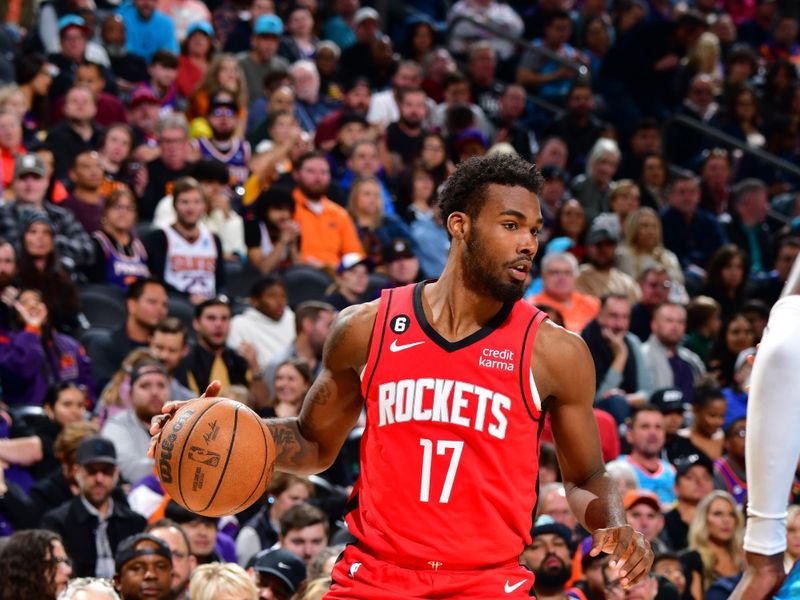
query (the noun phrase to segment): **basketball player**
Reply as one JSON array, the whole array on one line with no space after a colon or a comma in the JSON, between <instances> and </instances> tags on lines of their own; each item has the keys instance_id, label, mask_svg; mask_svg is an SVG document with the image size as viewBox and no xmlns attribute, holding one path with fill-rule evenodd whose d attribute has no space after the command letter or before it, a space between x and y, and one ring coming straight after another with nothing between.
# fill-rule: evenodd
<instances>
[{"instance_id":1,"label":"basketball player","mask_svg":"<svg viewBox=\"0 0 800 600\"><path fill-rule=\"evenodd\" d=\"M783 296L773 307L753 367L748 405L746 445L746 461L748 489L748 517L744 542L748 566L741 581L730 598L736 600L761 600L767 598L795 598L800 594L800 566L796 565L786 580L783 563L786 546L786 512L789 494L800 452L800 403L797 398L797 391L800 387L800 273L800 260L796 259L784 289Z\"/></svg>"},{"instance_id":2,"label":"basketball player","mask_svg":"<svg viewBox=\"0 0 800 600\"><path fill-rule=\"evenodd\" d=\"M306 398L299 418L267 420L278 449L276 469L297 474L317 473L331 465L366 403L367 425L361 445L361 474L348 503L347 527L359 542L348 546L333 572L333 586L325 599L476 598L527 598L534 576L518 563L520 554L530 542L531 516L536 500L539 432L545 410L549 411L570 507L583 525L593 533L592 554L612 553L625 586L635 585L648 574L654 557L645 538L626 524L625 513L612 479L605 472L592 405L596 382L590 355L581 338L546 321L543 313L521 300L537 246L542 217L537 196L540 178L532 165L521 159L501 155L471 159L462 163L441 192L441 213L452 241L448 262L439 280L385 290L377 301L344 309L335 323L325 345L323 369ZM219 392L212 384L207 394ZM159 432L160 421L150 431Z\"/></svg>"}]
</instances>

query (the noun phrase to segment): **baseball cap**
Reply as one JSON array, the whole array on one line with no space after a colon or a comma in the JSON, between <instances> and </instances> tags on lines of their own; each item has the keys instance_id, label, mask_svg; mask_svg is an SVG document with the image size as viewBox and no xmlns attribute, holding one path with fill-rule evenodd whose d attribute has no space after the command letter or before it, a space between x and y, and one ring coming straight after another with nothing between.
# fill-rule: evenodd
<instances>
[{"instance_id":1,"label":"baseball cap","mask_svg":"<svg viewBox=\"0 0 800 600\"><path fill-rule=\"evenodd\" d=\"M34 153L29 153L17 157L15 163L14 178L18 178L27 174L34 174L40 177L46 177L46 167L42 158L38 155Z\"/></svg>"},{"instance_id":2,"label":"baseball cap","mask_svg":"<svg viewBox=\"0 0 800 600\"><path fill-rule=\"evenodd\" d=\"M651 492L639 489L641 490L631 490L627 492L623 500L624 508L628 510L641 503L649 505L657 511L661 513L661 506L657 496Z\"/></svg>"},{"instance_id":3,"label":"baseball cap","mask_svg":"<svg viewBox=\"0 0 800 600\"><path fill-rule=\"evenodd\" d=\"M700 466L706 469L709 475L713 476L713 464L707 456L696 453L694 453L680 458L673 462L676 470L676 479L677 479L687 474L690 469L695 466Z\"/></svg>"},{"instance_id":4,"label":"baseball cap","mask_svg":"<svg viewBox=\"0 0 800 600\"><path fill-rule=\"evenodd\" d=\"M219 94L212 97L209 102L209 112L217 108L229 108L235 113L239 113L239 105L235 100L231 99L228 93Z\"/></svg>"},{"instance_id":5,"label":"baseball cap","mask_svg":"<svg viewBox=\"0 0 800 600\"><path fill-rule=\"evenodd\" d=\"M50 229L51 233L55 233L55 229L53 223L45 213L25 207L19 214L19 231L26 232L35 223L43 223Z\"/></svg>"},{"instance_id":6,"label":"baseball cap","mask_svg":"<svg viewBox=\"0 0 800 600\"><path fill-rule=\"evenodd\" d=\"M132 92L130 102L130 108L133 108L143 103L147 103L160 104L160 102L153 90L146 86L138 87Z\"/></svg>"},{"instance_id":7,"label":"baseball cap","mask_svg":"<svg viewBox=\"0 0 800 600\"><path fill-rule=\"evenodd\" d=\"M60 33L69 27L77 27L81 29L86 29L86 23L85 19L75 14L68 14L61 17L58 21L58 29Z\"/></svg>"},{"instance_id":8,"label":"baseball cap","mask_svg":"<svg viewBox=\"0 0 800 600\"><path fill-rule=\"evenodd\" d=\"M280 36L283 32L283 22L277 15L266 14L258 17L255 22L253 29L253 33L256 35L271 35Z\"/></svg>"},{"instance_id":9,"label":"baseball cap","mask_svg":"<svg viewBox=\"0 0 800 600\"><path fill-rule=\"evenodd\" d=\"M149 360L141 364L137 365L130 375L130 384L132 387L136 380L143 376L150 374L158 374L168 379L169 377L165 367L161 362Z\"/></svg>"},{"instance_id":10,"label":"baseball cap","mask_svg":"<svg viewBox=\"0 0 800 600\"><path fill-rule=\"evenodd\" d=\"M682 391L677 388L662 388L654 392L651 397L651 404L657 408L664 414L675 412L683 412L684 408L684 396Z\"/></svg>"},{"instance_id":11,"label":"baseball cap","mask_svg":"<svg viewBox=\"0 0 800 600\"><path fill-rule=\"evenodd\" d=\"M372 261L368 258L356 252L353 252L343 255L339 264L336 270L337 274L341 274L345 271L351 269L360 264L364 264L370 271L372 268Z\"/></svg>"},{"instance_id":12,"label":"baseball cap","mask_svg":"<svg viewBox=\"0 0 800 600\"><path fill-rule=\"evenodd\" d=\"M416 256L411 246L410 242L402 238L397 238L388 243L383 249L383 256L384 262L389 263L399 259L408 258L413 258Z\"/></svg>"},{"instance_id":13,"label":"baseball cap","mask_svg":"<svg viewBox=\"0 0 800 600\"><path fill-rule=\"evenodd\" d=\"M353 21L355 25L360 25L364 21L370 19L380 22L379 14L374 8L368 7L363 7L357 10L354 16Z\"/></svg>"},{"instance_id":14,"label":"baseball cap","mask_svg":"<svg viewBox=\"0 0 800 600\"><path fill-rule=\"evenodd\" d=\"M149 555L156 555L164 557L171 562L172 558L172 554L170 548L164 541L150 534L144 533L140 533L126 538L120 542L115 555L115 568L118 573L125 564L131 560L140 556ZM157 546L154 548L137 548L135 547L143 541L149 541Z\"/></svg>"},{"instance_id":15,"label":"baseball cap","mask_svg":"<svg viewBox=\"0 0 800 600\"><path fill-rule=\"evenodd\" d=\"M617 243L619 242L618 232L611 229L604 224L593 224L589 230L586 240L586 243L590 245L610 241Z\"/></svg>"},{"instance_id":16,"label":"baseball cap","mask_svg":"<svg viewBox=\"0 0 800 600\"><path fill-rule=\"evenodd\" d=\"M101 463L116 465L117 464L115 447L111 441L100 436L95 435L83 439L79 445L76 454L76 463L83 466L88 464Z\"/></svg>"},{"instance_id":17,"label":"baseball cap","mask_svg":"<svg viewBox=\"0 0 800 600\"><path fill-rule=\"evenodd\" d=\"M302 560L291 552L283 549L277 549L275 550L265 550L256 555L253 565L255 571L261 573L267 573L273 575L285 583L293 594L296 591L301 582L306 578L306 567Z\"/></svg>"},{"instance_id":18,"label":"baseball cap","mask_svg":"<svg viewBox=\"0 0 800 600\"><path fill-rule=\"evenodd\" d=\"M189 24L187 28L185 38L188 39L194 32L200 31L204 33L211 38L215 37L214 36L214 30L211 24L205 21L196 21Z\"/></svg>"}]
</instances>

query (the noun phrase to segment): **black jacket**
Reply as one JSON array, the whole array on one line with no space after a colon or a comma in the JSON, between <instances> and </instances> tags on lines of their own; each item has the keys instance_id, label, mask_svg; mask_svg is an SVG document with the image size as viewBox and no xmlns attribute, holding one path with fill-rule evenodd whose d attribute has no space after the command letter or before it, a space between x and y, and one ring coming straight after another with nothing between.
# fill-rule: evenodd
<instances>
[{"instance_id":1,"label":"black jacket","mask_svg":"<svg viewBox=\"0 0 800 600\"><path fill-rule=\"evenodd\" d=\"M97 557L95 533L98 523L97 518L88 512L81 501L80 496L78 496L44 515L41 524L42 528L57 532L62 537L66 551L73 562L73 576L80 577L95 576L95 568ZM127 537L142 532L147 524L145 518L119 502L114 502L113 512L108 520L108 537L112 553L116 552L118 544Z\"/></svg>"}]
</instances>

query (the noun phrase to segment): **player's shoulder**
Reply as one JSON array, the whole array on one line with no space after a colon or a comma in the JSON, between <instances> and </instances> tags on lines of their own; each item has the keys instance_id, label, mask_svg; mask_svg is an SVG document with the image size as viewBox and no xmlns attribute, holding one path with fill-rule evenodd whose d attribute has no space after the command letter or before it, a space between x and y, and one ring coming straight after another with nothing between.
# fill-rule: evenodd
<instances>
[{"instance_id":1,"label":"player's shoulder","mask_svg":"<svg viewBox=\"0 0 800 600\"><path fill-rule=\"evenodd\" d=\"M550 359L561 361L573 359L588 355L588 349L582 337L547 319L542 322L537 334L537 341L534 347L534 353Z\"/></svg>"},{"instance_id":2,"label":"player's shoulder","mask_svg":"<svg viewBox=\"0 0 800 600\"><path fill-rule=\"evenodd\" d=\"M333 323L326 344L326 360L334 360L338 363L353 361L357 364L365 364L372 332L378 312L379 300L375 300L370 302L349 306L338 313Z\"/></svg>"},{"instance_id":3,"label":"player's shoulder","mask_svg":"<svg viewBox=\"0 0 800 600\"><path fill-rule=\"evenodd\" d=\"M558 396L563 392L562 387L565 382L588 379L595 382L593 361L584 340L578 335L565 329L549 320L545 320L541 325L537 333L537 337L533 348L532 367L537 384L546 391L545 396L552 394Z\"/></svg>"}]
</instances>

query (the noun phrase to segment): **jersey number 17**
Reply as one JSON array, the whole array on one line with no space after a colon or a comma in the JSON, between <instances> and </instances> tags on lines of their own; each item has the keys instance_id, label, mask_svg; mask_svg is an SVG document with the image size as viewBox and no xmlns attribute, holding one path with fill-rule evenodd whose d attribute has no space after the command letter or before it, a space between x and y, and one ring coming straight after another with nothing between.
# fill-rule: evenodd
<instances>
[{"instance_id":1,"label":"jersey number 17","mask_svg":"<svg viewBox=\"0 0 800 600\"><path fill-rule=\"evenodd\" d=\"M463 448L464 441L436 440L436 452L437 456L444 456L448 450L452 450L448 469L439 499L439 503L448 503L458 467ZM429 439L422 438L419 440L423 450L423 458L421 474L420 491L420 502L429 502L430 494L430 489L431 467L433 459L433 452L434 442Z\"/></svg>"}]
</instances>

